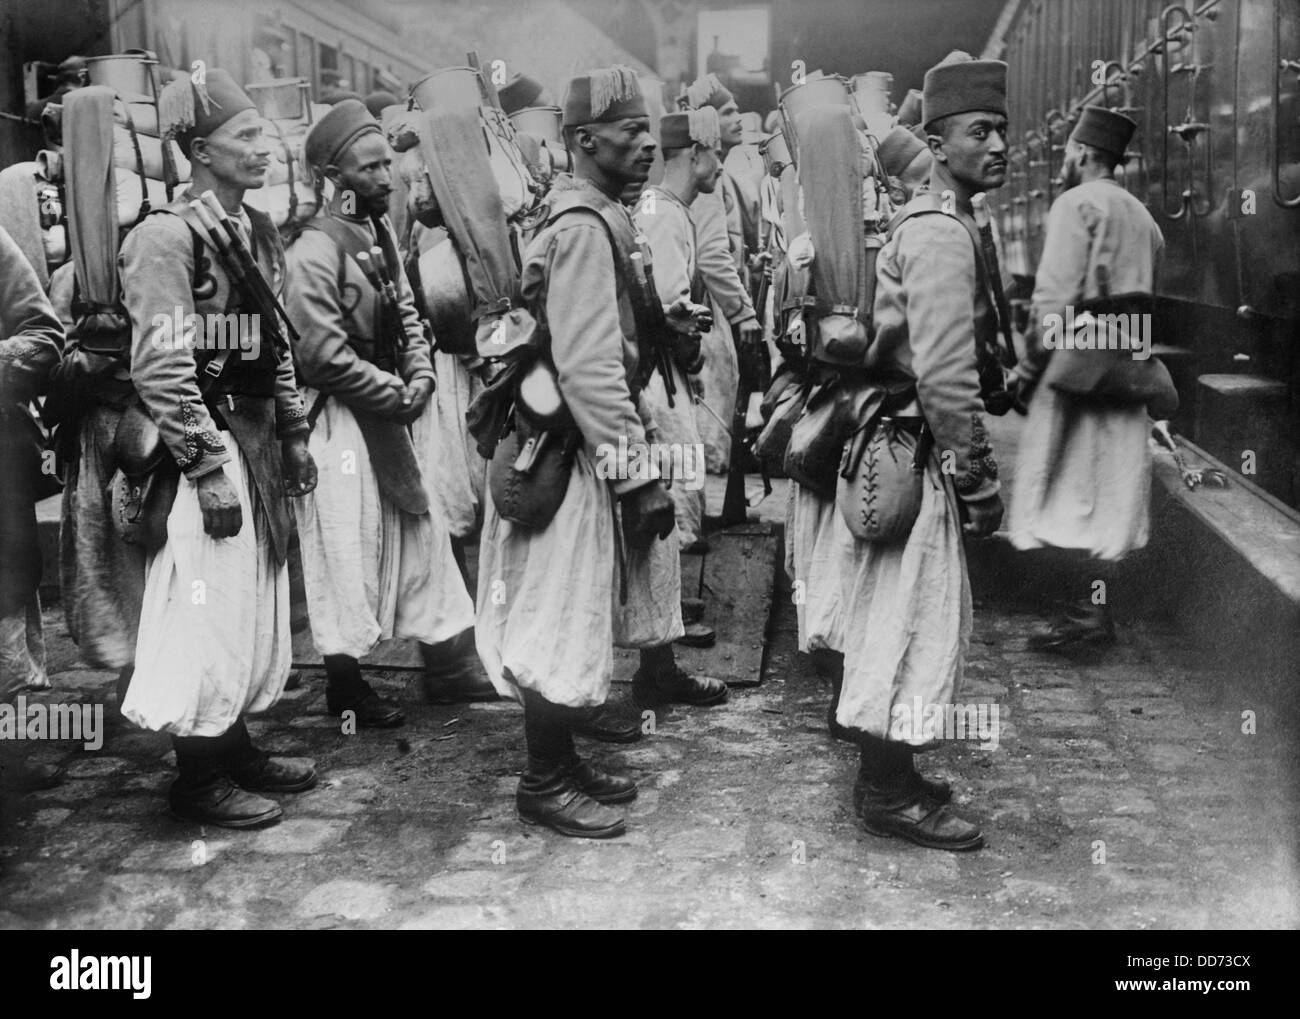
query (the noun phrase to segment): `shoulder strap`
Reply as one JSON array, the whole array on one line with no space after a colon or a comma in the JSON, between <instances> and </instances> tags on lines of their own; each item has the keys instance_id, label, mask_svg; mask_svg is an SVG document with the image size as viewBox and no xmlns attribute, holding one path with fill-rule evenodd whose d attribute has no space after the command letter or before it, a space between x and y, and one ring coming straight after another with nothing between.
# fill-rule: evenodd
<instances>
[{"instance_id":1,"label":"shoulder strap","mask_svg":"<svg viewBox=\"0 0 1300 1019\"><path fill-rule=\"evenodd\" d=\"M886 229L887 239L892 239L899 228L907 221L921 215L932 214L943 214L959 223L965 228L973 247L978 283L986 292L990 291L988 280L988 267L985 263L982 244L977 228L971 220L948 209L942 196L933 192L922 192L914 197L901 209L891 219Z\"/></svg>"},{"instance_id":2,"label":"shoulder strap","mask_svg":"<svg viewBox=\"0 0 1300 1019\"><path fill-rule=\"evenodd\" d=\"M638 375L647 377L653 360L647 345L655 329L652 311L647 302L652 298L643 293L633 272L627 243L635 238L634 225L625 219L620 221L617 209L607 203L600 206L590 203L580 192L568 191L559 195L558 210L554 206L546 221L548 225L567 213L583 209L596 214L604 226L615 262L616 271L623 282L633 313L633 321L639 364ZM639 386L632 382L634 400ZM627 239L620 240L620 235L630 235Z\"/></svg>"},{"instance_id":3,"label":"shoulder strap","mask_svg":"<svg viewBox=\"0 0 1300 1019\"><path fill-rule=\"evenodd\" d=\"M319 215L304 225L304 231L313 230L323 233L334 243L340 254L338 281L341 288L344 281L346 272L344 258L351 257L355 262L357 254L369 251L369 246L354 232L328 215Z\"/></svg>"},{"instance_id":4,"label":"shoulder strap","mask_svg":"<svg viewBox=\"0 0 1300 1019\"><path fill-rule=\"evenodd\" d=\"M224 370L234 351L228 349L219 351L214 355L201 363L196 350L195 356L200 396L206 398ZM182 203L173 201L167 205L151 211L148 215L162 215L169 214L175 216L183 222L189 230L192 246L192 260L195 274L198 270L203 244L201 237L187 215L188 207ZM192 277L191 282L192 291L198 288L198 279Z\"/></svg>"}]
</instances>

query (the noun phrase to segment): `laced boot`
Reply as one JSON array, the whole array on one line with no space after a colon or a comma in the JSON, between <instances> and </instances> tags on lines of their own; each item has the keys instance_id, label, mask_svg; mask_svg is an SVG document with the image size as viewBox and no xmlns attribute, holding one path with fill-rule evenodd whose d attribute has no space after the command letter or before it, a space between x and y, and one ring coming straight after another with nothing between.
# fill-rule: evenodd
<instances>
[{"instance_id":1,"label":"laced boot","mask_svg":"<svg viewBox=\"0 0 1300 1019\"><path fill-rule=\"evenodd\" d=\"M359 664L355 658L343 655L331 655L324 658L328 681L326 698L328 711L340 717L344 711L354 711L358 726L372 728L388 728L400 725L404 722L404 713L396 702L380 696L362 677Z\"/></svg>"},{"instance_id":2,"label":"laced boot","mask_svg":"<svg viewBox=\"0 0 1300 1019\"><path fill-rule=\"evenodd\" d=\"M525 736L528 748L528 759L517 789L516 802L520 819L525 823L544 826L570 837L595 838L611 838L625 833L626 825L620 812L599 802L581 789L575 780L575 761L577 757L564 709L547 701L533 691L524 691Z\"/></svg>"},{"instance_id":3,"label":"laced boot","mask_svg":"<svg viewBox=\"0 0 1300 1019\"><path fill-rule=\"evenodd\" d=\"M983 846L983 836L977 827L956 816L948 805L932 797L923 786L910 765L911 750L904 745L867 736L863 742L863 787L861 817L864 830L881 837L899 837L925 847L954 851L973 850Z\"/></svg>"}]
</instances>

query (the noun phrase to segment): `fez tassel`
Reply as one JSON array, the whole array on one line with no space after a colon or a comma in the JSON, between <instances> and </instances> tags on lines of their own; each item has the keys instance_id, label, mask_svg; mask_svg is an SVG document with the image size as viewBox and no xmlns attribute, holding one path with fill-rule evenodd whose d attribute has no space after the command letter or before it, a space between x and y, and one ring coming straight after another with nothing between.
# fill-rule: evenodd
<instances>
[{"instance_id":1,"label":"fez tassel","mask_svg":"<svg viewBox=\"0 0 1300 1019\"><path fill-rule=\"evenodd\" d=\"M639 85L636 72L632 69L621 65L594 71L590 73L591 105L592 117L598 117L605 112L613 102L629 99L638 94Z\"/></svg>"}]
</instances>

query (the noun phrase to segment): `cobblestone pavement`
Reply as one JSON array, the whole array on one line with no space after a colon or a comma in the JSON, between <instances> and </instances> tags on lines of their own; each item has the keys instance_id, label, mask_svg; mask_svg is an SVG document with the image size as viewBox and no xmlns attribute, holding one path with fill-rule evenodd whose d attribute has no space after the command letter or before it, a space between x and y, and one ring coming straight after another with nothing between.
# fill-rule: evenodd
<instances>
[{"instance_id":1,"label":"cobblestone pavement","mask_svg":"<svg viewBox=\"0 0 1300 1019\"><path fill-rule=\"evenodd\" d=\"M588 747L597 760L633 773L641 785L625 837L605 843L580 842L519 824L512 795L523 756L519 711L512 703L439 708L421 704L407 674L380 677L378 685L405 698L409 721L402 730L346 736L324 709L323 678L317 673L249 728L269 750L315 757L323 780L317 790L284 798L285 820L263 832L231 832L173 821L163 812L171 762L167 738L111 724L103 749L92 753L68 744L6 743L8 774L20 753L67 761L68 778L51 791L4 794L0 852L0 926L23 927L826 927L1295 927L1299 917L1295 742L1265 705L1254 703L1230 677L1208 674L1186 659L1176 636L1147 624L1122 627L1120 648L1083 668L1025 650L1024 632L1034 619L1008 604L978 604L966 699L998 705L1001 737L995 750L953 742L923 760L953 782L959 810L983 825L989 845L978 853L955 855L873 837L856 826L850 802L855 753L826 732L827 688L795 650L794 612L787 592L779 599L765 681L716 709L676 709L657 718L657 733L628 748ZM112 705L111 675L73 670L55 675L59 699L89 699ZM1257 735L1243 735L1242 711L1256 711Z\"/></svg>"}]
</instances>

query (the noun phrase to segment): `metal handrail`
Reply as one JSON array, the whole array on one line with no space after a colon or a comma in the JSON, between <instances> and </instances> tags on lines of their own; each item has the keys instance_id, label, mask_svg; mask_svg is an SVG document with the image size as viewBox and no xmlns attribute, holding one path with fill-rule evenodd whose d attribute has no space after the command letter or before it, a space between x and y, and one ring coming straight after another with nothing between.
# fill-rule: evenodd
<instances>
[{"instance_id":1,"label":"metal handrail","mask_svg":"<svg viewBox=\"0 0 1300 1019\"><path fill-rule=\"evenodd\" d=\"M1283 59L1281 55L1281 0L1274 0L1274 50L1273 113L1272 196L1275 203L1284 208L1300 208L1300 190L1292 198L1284 198L1281 185L1281 155L1282 131L1280 122L1281 94L1280 82L1282 74L1289 70L1296 72L1300 82L1300 61Z\"/></svg>"}]
</instances>

